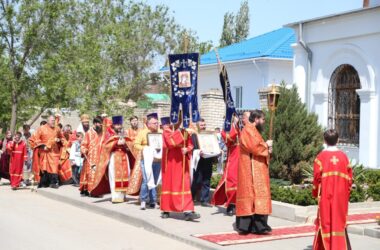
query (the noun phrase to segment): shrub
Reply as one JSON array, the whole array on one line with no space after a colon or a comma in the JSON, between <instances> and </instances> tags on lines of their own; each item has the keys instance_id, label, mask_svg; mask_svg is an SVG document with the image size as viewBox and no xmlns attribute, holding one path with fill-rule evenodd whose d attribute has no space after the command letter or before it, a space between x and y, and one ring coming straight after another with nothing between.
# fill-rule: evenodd
<instances>
[{"instance_id":1,"label":"shrub","mask_svg":"<svg viewBox=\"0 0 380 250\"><path fill-rule=\"evenodd\" d=\"M210 185L211 188L215 188L217 187L222 176L221 174L213 174L211 178Z\"/></svg>"},{"instance_id":2,"label":"shrub","mask_svg":"<svg viewBox=\"0 0 380 250\"><path fill-rule=\"evenodd\" d=\"M309 172L311 167L312 170L313 168L313 163L311 163L306 161L302 161L298 163L294 166L294 167L290 169L288 177L290 181L294 184L298 184L302 183L305 178L310 178L310 176L306 174L308 170Z\"/></svg>"},{"instance_id":3,"label":"shrub","mask_svg":"<svg viewBox=\"0 0 380 250\"><path fill-rule=\"evenodd\" d=\"M308 112L306 106L302 102L294 85L291 89L287 89L285 83L282 83L280 89L280 96L274 124L273 136L274 140L273 152L273 156L270 168L271 177L276 178L283 178L298 183L302 183L302 169L306 162L313 162L317 154L322 150L323 138L322 136L323 132L322 128L318 123L316 115ZM268 134L269 126L267 126L264 137L268 139ZM269 121L269 112L267 112L267 121Z\"/></svg>"},{"instance_id":4,"label":"shrub","mask_svg":"<svg viewBox=\"0 0 380 250\"><path fill-rule=\"evenodd\" d=\"M270 181L271 185L285 186L289 186L291 184L290 181L282 180L284 179L279 179L271 178Z\"/></svg>"},{"instance_id":5,"label":"shrub","mask_svg":"<svg viewBox=\"0 0 380 250\"><path fill-rule=\"evenodd\" d=\"M367 196L365 191L361 185L356 185L352 188L350 196L350 202L364 202L366 200L366 196Z\"/></svg>"},{"instance_id":6,"label":"shrub","mask_svg":"<svg viewBox=\"0 0 380 250\"><path fill-rule=\"evenodd\" d=\"M364 180L366 184L371 185L375 184L380 183L380 170L376 169L366 169L364 172ZM357 178L355 175L355 179Z\"/></svg>"},{"instance_id":7,"label":"shrub","mask_svg":"<svg viewBox=\"0 0 380 250\"><path fill-rule=\"evenodd\" d=\"M294 187L283 187L275 184L271 184L271 195L273 200L279 201L302 206L315 205L317 204L317 202L312 196L312 187L310 186L306 188Z\"/></svg>"},{"instance_id":8,"label":"shrub","mask_svg":"<svg viewBox=\"0 0 380 250\"><path fill-rule=\"evenodd\" d=\"M363 165L359 164L356 164L352 166L352 170L354 179L354 182L357 184L362 184L366 182L367 178L366 174L367 170Z\"/></svg>"},{"instance_id":9,"label":"shrub","mask_svg":"<svg viewBox=\"0 0 380 250\"><path fill-rule=\"evenodd\" d=\"M370 184L367 191L368 196L372 198L375 201L380 201L380 182L379 182L375 184Z\"/></svg>"}]
</instances>

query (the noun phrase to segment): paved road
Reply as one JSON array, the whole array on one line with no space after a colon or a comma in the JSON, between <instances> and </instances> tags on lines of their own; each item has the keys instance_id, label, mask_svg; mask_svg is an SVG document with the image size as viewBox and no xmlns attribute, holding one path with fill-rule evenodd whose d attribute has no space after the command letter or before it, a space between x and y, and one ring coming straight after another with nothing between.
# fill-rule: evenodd
<instances>
[{"instance_id":1,"label":"paved road","mask_svg":"<svg viewBox=\"0 0 380 250\"><path fill-rule=\"evenodd\" d=\"M62 249L79 250L92 249L90 250L110 249L114 250L123 249L195 249L190 246L172 239L158 235L140 228L136 227L96 214L56 201L51 200L26 190L11 191L9 186L0 186L0 249L7 250L38 250L50 249L58 250Z\"/></svg>"},{"instance_id":2,"label":"paved road","mask_svg":"<svg viewBox=\"0 0 380 250\"><path fill-rule=\"evenodd\" d=\"M33 193L28 190L11 191L9 186L0 186L0 250L25 249L29 250L60 249L80 250L115 249L163 249L167 250L176 249L195 249L188 245L125 223L72 206L66 203L46 198L40 194ZM123 212L141 218L145 218L169 232L173 232L178 236L189 239L193 233L201 233L231 231L233 218L219 214L216 208L205 208L197 206L196 208L202 215L201 221L195 223L174 219L162 220L159 216L159 209L142 211L138 209L138 205L128 204L115 205L104 199L95 199L79 197L78 191L70 187L60 187L60 190L45 189L58 197L69 197L84 202L89 205L108 209L110 213ZM223 247L213 244L207 244L212 248L224 250L246 249L269 250L277 249L286 250L312 250L313 237L300 238L229 246ZM350 238L353 249L380 249L380 239L350 234ZM269 222L273 226L292 225L295 223L271 217Z\"/></svg>"}]
</instances>

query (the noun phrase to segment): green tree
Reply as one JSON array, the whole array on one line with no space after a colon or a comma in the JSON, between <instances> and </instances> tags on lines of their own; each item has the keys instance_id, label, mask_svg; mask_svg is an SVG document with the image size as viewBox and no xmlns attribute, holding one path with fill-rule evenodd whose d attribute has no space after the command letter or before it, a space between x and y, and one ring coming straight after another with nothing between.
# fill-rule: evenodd
<instances>
[{"instance_id":1,"label":"green tree","mask_svg":"<svg viewBox=\"0 0 380 250\"><path fill-rule=\"evenodd\" d=\"M67 22L69 17L65 15L74 2L69 0L61 1L56 0L46 1L39 0L19 1L8 1L0 0L0 25L1 29L0 38L0 46L2 50L0 67L3 74L0 79L2 87L9 88L9 106L4 107L6 113L10 113L10 130L15 131L18 116L25 118L29 116L34 109L32 104L39 105L35 102L34 98L40 94L46 94L47 87L44 83L52 85L55 90L59 90L58 85L62 83L56 79L60 77L58 71L58 61L52 66L52 59L59 60L60 50L66 48L66 43L67 27L71 27ZM43 83L38 76L41 72L41 67L45 67L42 71L46 73L50 78Z\"/></svg>"},{"instance_id":2,"label":"green tree","mask_svg":"<svg viewBox=\"0 0 380 250\"><path fill-rule=\"evenodd\" d=\"M177 34L176 38L177 44L173 52L176 53L187 53L196 52L200 54L204 54L208 52L213 48L213 44L212 41L210 41L200 42L196 32L190 29L181 29L181 27Z\"/></svg>"},{"instance_id":3,"label":"green tree","mask_svg":"<svg viewBox=\"0 0 380 250\"><path fill-rule=\"evenodd\" d=\"M151 80L150 73L159 58L166 58L167 54L179 47L178 35L182 30L169 13L169 9L165 6L160 5L153 7L142 2L110 1L93 1L82 3L79 22L81 31L77 36L78 46L73 50L75 70L80 72L73 80L78 81L76 85L86 89L85 93L81 94L79 99L79 108L84 111L90 111L97 113L105 111L110 114L117 112L132 112L119 107L118 103L130 100L139 101L146 86Z\"/></svg>"},{"instance_id":4,"label":"green tree","mask_svg":"<svg viewBox=\"0 0 380 250\"><path fill-rule=\"evenodd\" d=\"M244 0L241 4L239 11L236 15L229 12L225 13L224 18L223 27L221 37L219 42L219 46L222 47L230 45L234 43L237 43L247 38L249 34L249 24L250 18L248 1Z\"/></svg>"},{"instance_id":5,"label":"green tree","mask_svg":"<svg viewBox=\"0 0 380 250\"><path fill-rule=\"evenodd\" d=\"M132 111L118 105L131 99L137 101L141 96L147 84L151 79L150 74L160 58L165 58L168 53L183 50L180 37L185 33L190 36L189 50L203 53L211 49L212 44L208 42L199 43L196 33L190 30L186 30L179 26L169 12L168 7L161 5L153 7L143 2L119 0L100 1L96 0L77 1L73 0L30 0L10 1L0 0L0 86L5 91L0 94L2 105L0 109L0 126L7 127L10 119L12 131L19 124L31 118L32 114L37 113L36 117L47 108L66 107L94 114L106 111L110 115L117 113L125 114Z\"/></svg>"},{"instance_id":6,"label":"green tree","mask_svg":"<svg viewBox=\"0 0 380 250\"><path fill-rule=\"evenodd\" d=\"M220 43L219 46L222 47L227 46L234 43L235 41L235 22L233 13L226 12L224 16L223 28L221 36L219 43Z\"/></svg>"},{"instance_id":7,"label":"green tree","mask_svg":"<svg viewBox=\"0 0 380 250\"><path fill-rule=\"evenodd\" d=\"M240 8L235 18L235 34L234 38L235 42L239 42L246 39L248 37L249 33L249 29L250 23L249 8L248 1L246 0L241 3L241 4Z\"/></svg>"},{"instance_id":8,"label":"green tree","mask_svg":"<svg viewBox=\"0 0 380 250\"><path fill-rule=\"evenodd\" d=\"M302 179L302 168L312 164L317 154L321 151L323 142L322 132L322 128L318 123L316 115L308 112L306 106L301 101L295 86L289 89L282 82L280 89L280 96L277 109L275 114L274 127L274 140L273 157L270 166L271 177L290 180L294 183L299 183ZM267 120L269 122L269 114ZM268 135L268 130L265 134Z\"/></svg>"}]
</instances>

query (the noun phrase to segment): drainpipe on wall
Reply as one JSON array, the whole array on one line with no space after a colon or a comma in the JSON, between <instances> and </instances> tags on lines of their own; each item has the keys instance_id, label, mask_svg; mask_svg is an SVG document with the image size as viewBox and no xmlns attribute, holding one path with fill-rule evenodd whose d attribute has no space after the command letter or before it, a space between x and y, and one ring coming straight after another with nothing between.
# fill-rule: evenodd
<instances>
[{"instance_id":1,"label":"drainpipe on wall","mask_svg":"<svg viewBox=\"0 0 380 250\"><path fill-rule=\"evenodd\" d=\"M256 59L253 59L252 61L254 65L260 74L262 79L262 86L263 88L267 86L266 85L269 83L265 83L265 79L264 75L262 71L257 64Z\"/></svg>"},{"instance_id":2,"label":"drainpipe on wall","mask_svg":"<svg viewBox=\"0 0 380 250\"><path fill-rule=\"evenodd\" d=\"M308 56L308 62L306 76L305 96L305 102L309 111L310 111L310 90L311 72L312 52L311 50L304 41L303 38L303 23L299 23L299 38L298 42L304 49L307 52Z\"/></svg>"}]
</instances>

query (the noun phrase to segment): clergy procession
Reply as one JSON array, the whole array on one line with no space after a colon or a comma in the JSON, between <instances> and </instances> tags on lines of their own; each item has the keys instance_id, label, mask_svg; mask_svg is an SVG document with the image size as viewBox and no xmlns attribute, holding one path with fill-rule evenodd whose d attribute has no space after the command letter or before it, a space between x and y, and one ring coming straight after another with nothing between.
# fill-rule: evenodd
<instances>
[{"instance_id":1,"label":"clergy procession","mask_svg":"<svg viewBox=\"0 0 380 250\"><path fill-rule=\"evenodd\" d=\"M272 207L269 170L273 149L272 128L274 120L274 113L279 96L275 85L268 94L268 106L270 113L269 138L264 139L263 133L267 126L265 112L259 109L238 113L235 108L226 69L220 61L220 80L223 91L226 109L224 125L220 133L208 130L207 125L199 111L197 101L198 53L169 55L171 86L172 95L170 117L158 117L158 113L151 113L143 117L132 116L127 118L119 115L109 116L105 114L94 115L82 114L80 117L81 125L74 131L70 124L60 124L60 113L52 115L32 134L28 125L23 125L23 132L17 132L13 135L9 130L1 143L1 178L9 179L11 190L17 190L28 185L35 186L39 189L48 188L58 189L62 185L71 185L78 190L78 196L98 198L111 193L111 203L124 203L131 197L138 197L141 210L152 209L161 209L161 218L167 222L174 214L181 214L184 221L199 221L203 218L194 205L199 203L203 207L221 206L226 208L225 215L230 216L236 215L235 230L241 235L269 235L273 232L267 217L272 214ZM325 149L315 158L314 167L313 195L318 201L319 207L315 227L314 249L351 249L346 229L349 197L353 177L348 158L343 152L337 149L338 133L332 128L324 132ZM222 163L223 174L216 189L211 194L210 183L214 167L218 162Z\"/></svg>"}]
</instances>

